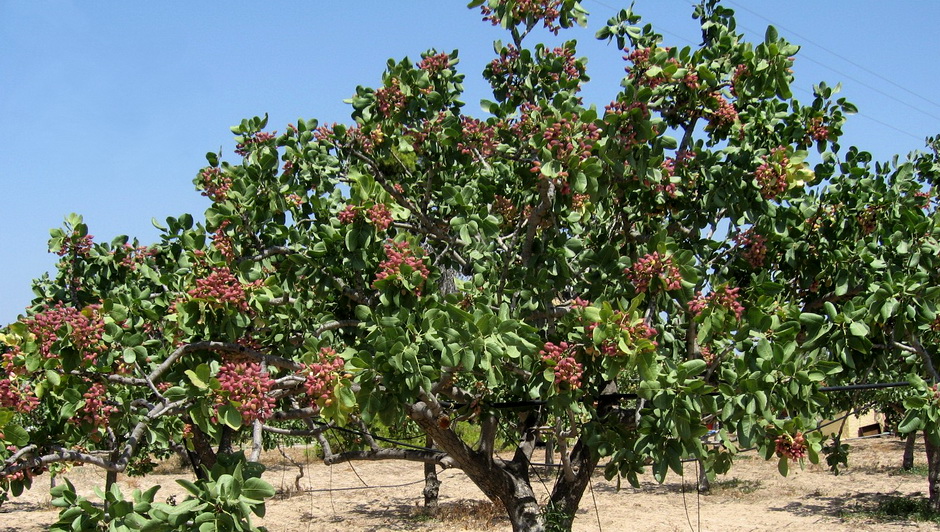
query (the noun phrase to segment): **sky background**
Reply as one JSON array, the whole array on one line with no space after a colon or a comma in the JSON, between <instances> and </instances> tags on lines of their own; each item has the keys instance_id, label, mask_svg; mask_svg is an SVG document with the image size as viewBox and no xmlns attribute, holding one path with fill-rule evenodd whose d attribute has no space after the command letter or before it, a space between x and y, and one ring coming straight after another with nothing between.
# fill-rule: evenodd
<instances>
[{"instance_id":1,"label":"sky background","mask_svg":"<svg viewBox=\"0 0 940 532\"><path fill-rule=\"evenodd\" d=\"M222 149L224 157L231 158L234 144L228 128L246 117L270 114L269 129L281 131L298 117L319 119L321 123L348 122L350 108L341 102L360 85L377 86L388 58L418 57L423 50L460 51L459 70L466 74L465 110L476 115L488 87L478 74L494 55L491 41L509 36L479 19L479 11L466 9L464 0L405 0L224 2L162 0L155 2L60 0L0 1L0 177L0 325L14 321L31 300L30 280L53 268L57 257L47 252L48 233L72 211L81 214L98 242L123 234L137 236L145 245L156 241L158 233L150 221L189 212L198 215L209 205L191 183L207 152ZM844 128L843 146L858 145L883 160L924 147L923 138L940 133L940 31L940 2L900 0L888 4L866 0L726 0L724 4L737 12L739 28L755 41L761 40L766 26L772 22L783 36L802 47L795 64L797 99L809 102L814 82L843 83L843 94L861 109ZM583 93L585 101L603 107L617 92L625 63L615 46L593 40L593 34L616 10L629 4L613 0L583 0L591 15L589 28L562 32L561 38L579 40L579 55L588 56L591 82ZM701 38L689 0L635 0L635 11L665 35L666 46L695 45ZM526 42L553 41L543 31Z\"/></svg>"}]
</instances>

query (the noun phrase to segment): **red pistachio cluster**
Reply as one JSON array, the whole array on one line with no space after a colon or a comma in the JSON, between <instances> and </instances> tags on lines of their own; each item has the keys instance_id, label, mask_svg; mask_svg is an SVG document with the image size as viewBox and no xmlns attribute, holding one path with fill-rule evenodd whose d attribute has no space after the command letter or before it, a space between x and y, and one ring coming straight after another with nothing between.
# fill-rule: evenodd
<instances>
[{"instance_id":1,"label":"red pistachio cluster","mask_svg":"<svg viewBox=\"0 0 940 532\"><path fill-rule=\"evenodd\" d=\"M736 67L732 77L731 86L731 94L736 97L740 96L739 95L739 85L743 79L747 77L750 73L749 68L746 64L738 64Z\"/></svg>"},{"instance_id":2,"label":"red pistachio cluster","mask_svg":"<svg viewBox=\"0 0 940 532\"><path fill-rule=\"evenodd\" d=\"M123 247L124 255L120 262L121 265L132 270L136 270L137 266L145 261L147 257L155 255L155 250L144 246L133 246L129 244L125 244Z\"/></svg>"},{"instance_id":3,"label":"red pistachio cluster","mask_svg":"<svg viewBox=\"0 0 940 532\"><path fill-rule=\"evenodd\" d=\"M80 351L84 360L90 363L94 362L103 349L102 336L104 329L104 323L99 315L100 305L90 305L83 311L73 307L67 307L61 301L54 306L46 308L25 321L28 330L35 336L38 343L40 352L44 358L56 358L58 354L52 352L53 344L61 338L57 334L66 326L70 327L69 339L73 347Z\"/></svg>"},{"instance_id":4,"label":"red pistachio cluster","mask_svg":"<svg viewBox=\"0 0 940 532\"><path fill-rule=\"evenodd\" d=\"M14 409L16 412L25 413L32 411L39 403L39 399L33 394L31 389L28 384L18 384L14 375L8 375L0 380L0 407Z\"/></svg>"},{"instance_id":5,"label":"red pistachio cluster","mask_svg":"<svg viewBox=\"0 0 940 532\"><path fill-rule=\"evenodd\" d=\"M225 234L225 230L230 226L230 220L223 220L216 229L216 230L210 233L213 247L215 247L229 264L236 259L233 243L230 237Z\"/></svg>"},{"instance_id":6,"label":"red pistachio cluster","mask_svg":"<svg viewBox=\"0 0 940 532\"><path fill-rule=\"evenodd\" d=\"M639 130L635 122L649 119L650 115L648 107L644 102L624 102L619 101L611 103L605 107L605 114L604 119L605 123L616 126L615 138L618 144L622 145L624 149L629 149L639 144L637 137Z\"/></svg>"},{"instance_id":7,"label":"red pistachio cluster","mask_svg":"<svg viewBox=\"0 0 940 532\"><path fill-rule=\"evenodd\" d=\"M580 380L583 373L583 366L577 362L572 353L571 348L567 342L562 342L557 345L551 342L546 342L539 354L544 362L553 369L555 377L555 384L559 386L566 385L572 389L580 388L581 384Z\"/></svg>"},{"instance_id":8,"label":"red pistachio cluster","mask_svg":"<svg viewBox=\"0 0 940 532\"><path fill-rule=\"evenodd\" d=\"M624 269L624 272L635 286L638 292L646 292L649 288L652 281L657 278L661 279L665 284L667 290L677 290L681 288L682 277L680 272L673 262L671 256L660 255L657 251L643 256L631 266Z\"/></svg>"},{"instance_id":9,"label":"red pistachio cluster","mask_svg":"<svg viewBox=\"0 0 940 532\"><path fill-rule=\"evenodd\" d=\"M418 64L418 68L426 71L430 74L438 73L448 68L450 59L448 53L438 53L440 54L425 56Z\"/></svg>"},{"instance_id":10,"label":"red pistachio cluster","mask_svg":"<svg viewBox=\"0 0 940 532\"><path fill-rule=\"evenodd\" d=\"M635 345L636 341L643 339L649 340L657 334L657 330L642 320L637 320L634 324L624 313L618 313L617 319L620 323L620 329L626 333L629 339L627 343L631 345ZM600 347L600 352L607 356L622 356L628 354L621 350L618 341L608 339L603 342ZM592 324L584 328L586 332L592 331L596 324ZM654 349L659 344L655 341L650 341Z\"/></svg>"},{"instance_id":11,"label":"red pistachio cluster","mask_svg":"<svg viewBox=\"0 0 940 532\"><path fill-rule=\"evenodd\" d=\"M78 231L73 231L63 242L61 248L55 253L59 256L67 256L75 257L79 256L84 257L88 257L93 241L93 235L80 235Z\"/></svg>"},{"instance_id":12,"label":"red pistachio cluster","mask_svg":"<svg viewBox=\"0 0 940 532\"><path fill-rule=\"evenodd\" d=\"M829 139L829 129L825 126L823 117L816 117L811 120L806 132L810 138L815 141L824 141Z\"/></svg>"},{"instance_id":13,"label":"red pistachio cluster","mask_svg":"<svg viewBox=\"0 0 940 532\"><path fill-rule=\"evenodd\" d=\"M386 231L393 221L391 213L385 204L378 203L374 205L366 211L366 215L369 220L375 227L378 231Z\"/></svg>"},{"instance_id":14,"label":"red pistachio cluster","mask_svg":"<svg viewBox=\"0 0 940 532\"><path fill-rule=\"evenodd\" d=\"M807 454L807 446L805 438L801 432L797 432L795 436L791 436L788 434L781 434L775 441L775 452L778 457L784 457L795 460L804 458Z\"/></svg>"},{"instance_id":15,"label":"red pistachio cluster","mask_svg":"<svg viewBox=\"0 0 940 532\"><path fill-rule=\"evenodd\" d=\"M574 154L582 161L590 157L594 144L600 137L600 130L592 123L579 123L576 116L572 120L562 119L555 122L543 132L543 137L555 158L559 160L566 160Z\"/></svg>"},{"instance_id":16,"label":"red pistachio cluster","mask_svg":"<svg viewBox=\"0 0 940 532\"><path fill-rule=\"evenodd\" d=\"M745 310L739 299L740 287L731 288L723 286L704 296L701 291L698 291L695 298L688 303L689 310L696 316L700 315L706 308L713 306L724 308L733 313L737 319L741 319Z\"/></svg>"},{"instance_id":17,"label":"red pistachio cluster","mask_svg":"<svg viewBox=\"0 0 940 532\"><path fill-rule=\"evenodd\" d=\"M228 268L213 268L207 277L196 279L196 287L187 292L191 298L204 300L218 306L230 305L242 311L248 311L248 303L244 287Z\"/></svg>"},{"instance_id":18,"label":"red pistachio cluster","mask_svg":"<svg viewBox=\"0 0 940 532\"><path fill-rule=\"evenodd\" d=\"M715 95L718 102L718 108L708 117L709 124L706 130L722 131L733 126L737 122L739 117L738 112L733 104L720 95Z\"/></svg>"},{"instance_id":19,"label":"red pistachio cluster","mask_svg":"<svg viewBox=\"0 0 940 532\"><path fill-rule=\"evenodd\" d=\"M736 235L733 239L736 244L742 248L742 255L748 262L752 268L759 268L763 266L767 252L766 243L766 238L750 228L743 232Z\"/></svg>"},{"instance_id":20,"label":"red pistachio cluster","mask_svg":"<svg viewBox=\"0 0 940 532\"><path fill-rule=\"evenodd\" d=\"M421 255L416 255L407 241L398 242L390 241L384 245L384 248L387 259L379 264L380 271L376 275L376 277L373 283L373 288L376 288L376 283L382 280L400 278L402 266L407 266L412 270L419 273L423 279L427 279L429 272L428 268L424 262L424 250L419 248Z\"/></svg>"},{"instance_id":21,"label":"red pistachio cluster","mask_svg":"<svg viewBox=\"0 0 940 532\"><path fill-rule=\"evenodd\" d=\"M392 78L387 86L377 89L375 93L376 104L380 114L386 118L390 118L396 115L404 108L406 101L406 95L401 91L399 79Z\"/></svg>"},{"instance_id":22,"label":"red pistachio cluster","mask_svg":"<svg viewBox=\"0 0 940 532\"><path fill-rule=\"evenodd\" d=\"M787 149L781 145L771 151L771 155L762 157L762 164L755 170L754 177L758 184L763 198L768 200L776 197L787 189L786 169L789 163L789 159L785 154Z\"/></svg>"},{"instance_id":23,"label":"red pistachio cluster","mask_svg":"<svg viewBox=\"0 0 940 532\"><path fill-rule=\"evenodd\" d=\"M357 216L358 211L355 205L347 204L344 209L340 211L337 215L337 217L341 223L341 224L346 225L350 224L354 222Z\"/></svg>"},{"instance_id":24,"label":"red pistachio cluster","mask_svg":"<svg viewBox=\"0 0 940 532\"><path fill-rule=\"evenodd\" d=\"M225 404L230 403L238 409L245 424L250 424L257 419L264 420L270 416L276 400L268 395L274 384L268 373L262 370L260 364L254 362L240 361L227 361L222 364L216 377L221 387L215 392L215 403L216 409Z\"/></svg>"},{"instance_id":25,"label":"red pistachio cluster","mask_svg":"<svg viewBox=\"0 0 940 532\"><path fill-rule=\"evenodd\" d=\"M235 152L239 155L245 157L251 150L252 146L267 143L275 138L276 132L271 133L265 132L258 132L253 135L248 137L241 143L236 144Z\"/></svg>"},{"instance_id":26,"label":"red pistachio cluster","mask_svg":"<svg viewBox=\"0 0 940 532\"><path fill-rule=\"evenodd\" d=\"M702 358L706 363L710 365L714 363L717 357L717 355L713 352L709 346L702 346L700 350Z\"/></svg>"},{"instance_id":27,"label":"red pistachio cluster","mask_svg":"<svg viewBox=\"0 0 940 532\"><path fill-rule=\"evenodd\" d=\"M81 417L73 417L70 422L80 424L88 424L94 427L108 427L110 417L119 411L118 406L109 403L107 397L107 387L102 383L94 383L83 396L85 402Z\"/></svg>"},{"instance_id":28,"label":"red pistachio cluster","mask_svg":"<svg viewBox=\"0 0 940 532\"><path fill-rule=\"evenodd\" d=\"M336 383L339 379L339 373L343 368L345 363L343 359L337 355L334 349L327 347L322 347L319 352L316 361L306 365L306 373L305 390L311 404L321 399L329 403Z\"/></svg>"},{"instance_id":29,"label":"red pistachio cluster","mask_svg":"<svg viewBox=\"0 0 940 532\"><path fill-rule=\"evenodd\" d=\"M232 185L232 179L223 174L219 168L215 167L210 167L203 170L200 175L202 179L202 195L207 197L212 201L217 203L225 201Z\"/></svg>"},{"instance_id":30,"label":"red pistachio cluster","mask_svg":"<svg viewBox=\"0 0 940 532\"><path fill-rule=\"evenodd\" d=\"M558 22L561 14L560 9L562 5L562 0L516 0L512 2L511 16L517 21L533 20L542 22L543 27L557 35L561 27ZM501 25L502 21L490 7L484 4L481 8L481 12L484 21L489 21L495 26Z\"/></svg>"},{"instance_id":31,"label":"red pistachio cluster","mask_svg":"<svg viewBox=\"0 0 940 532\"><path fill-rule=\"evenodd\" d=\"M485 158L490 157L496 150L498 143L494 129L484 122L474 118L461 116L462 138L457 144L457 148L461 153L469 155L478 155Z\"/></svg>"},{"instance_id":32,"label":"red pistachio cluster","mask_svg":"<svg viewBox=\"0 0 940 532\"><path fill-rule=\"evenodd\" d=\"M870 205L865 208L865 210L856 217L859 228L863 234L867 236L874 232L877 227L878 215L879 207Z\"/></svg>"}]
</instances>

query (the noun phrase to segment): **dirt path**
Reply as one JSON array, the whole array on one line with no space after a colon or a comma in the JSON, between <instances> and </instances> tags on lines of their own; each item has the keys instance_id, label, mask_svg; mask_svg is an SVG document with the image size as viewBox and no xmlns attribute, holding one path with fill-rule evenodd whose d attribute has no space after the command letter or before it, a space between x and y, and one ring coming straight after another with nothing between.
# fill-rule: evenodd
<instances>
[{"instance_id":1,"label":"dirt path","mask_svg":"<svg viewBox=\"0 0 940 532\"><path fill-rule=\"evenodd\" d=\"M694 469L685 480L672 475L660 486L648 475L638 490L624 483L621 488L597 475L592 490L585 494L574 528L579 531L696 531L765 531L785 528L836 531L891 531L938 530L935 524L907 522L883 523L850 516L857 508L871 508L885 495L923 497L928 487L923 474L898 474L903 446L899 440L888 438L853 441L850 468L836 478L823 467L808 465L804 471L796 468L787 479L779 476L774 462L766 462L756 457L741 457L730 474L718 479L711 494L698 496L694 488ZM328 467L304 456L304 448L291 451L305 466L305 476L301 481L304 492L292 492L297 471L276 452L265 456L270 470L264 475L282 494L268 503L264 525L272 532L286 531L431 530L487 531L509 529L508 522L457 469L441 472L441 516L429 517L422 509L422 469L419 464L398 462L364 462ZM0 507L0 532L46 530L56 519L57 511L49 506L47 483L43 477L32 490ZM158 501L175 494L180 501L184 493L174 481L180 473L160 473L141 478L120 478L123 490L161 484ZM87 496L92 497L92 486L104 484L104 473L85 466L74 470L68 477ZM535 479L537 491L546 496L549 488L541 489ZM923 463L923 448L918 451L919 464Z\"/></svg>"}]
</instances>

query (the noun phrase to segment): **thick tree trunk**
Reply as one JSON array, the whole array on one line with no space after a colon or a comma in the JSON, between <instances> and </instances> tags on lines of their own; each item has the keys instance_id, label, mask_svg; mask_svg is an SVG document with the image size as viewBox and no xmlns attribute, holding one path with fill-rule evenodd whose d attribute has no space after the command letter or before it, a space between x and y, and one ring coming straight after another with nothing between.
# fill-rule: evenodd
<instances>
[{"instance_id":1,"label":"thick tree trunk","mask_svg":"<svg viewBox=\"0 0 940 532\"><path fill-rule=\"evenodd\" d=\"M913 432L908 434L906 438L904 452L902 460L902 469L906 471L913 470L916 438L916 432Z\"/></svg>"},{"instance_id":2,"label":"thick tree trunk","mask_svg":"<svg viewBox=\"0 0 940 532\"><path fill-rule=\"evenodd\" d=\"M584 493L596 468L599 457L593 453L584 443L583 439L579 439L572 450L570 458L571 467L574 473L573 477L562 474L555 485L550 498L553 511L559 513L556 523L566 530L570 530L573 524L574 517Z\"/></svg>"},{"instance_id":3,"label":"thick tree trunk","mask_svg":"<svg viewBox=\"0 0 940 532\"><path fill-rule=\"evenodd\" d=\"M930 508L935 512L940 512L940 447L933 445L925 430L924 438L928 464L928 474L929 498Z\"/></svg>"},{"instance_id":4,"label":"thick tree trunk","mask_svg":"<svg viewBox=\"0 0 940 532\"><path fill-rule=\"evenodd\" d=\"M191 425L192 441L193 450L187 450L192 468L197 479L206 479L206 475L201 466L209 468L215 465L216 459L216 454L208 437L197 425Z\"/></svg>"},{"instance_id":5,"label":"thick tree trunk","mask_svg":"<svg viewBox=\"0 0 940 532\"><path fill-rule=\"evenodd\" d=\"M511 522L513 532L543 532L545 528L545 521L528 477L528 459L518 449L513 461L506 461L493 456L489 453L472 450L449 426L449 420L439 413L435 413L433 408L423 403L419 403L411 407L410 416L435 443L437 447L446 452L463 471L481 490L492 501L502 503ZM534 447L534 432L528 442Z\"/></svg>"},{"instance_id":6,"label":"thick tree trunk","mask_svg":"<svg viewBox=\"0 0 940 532\"><path fill-rule=\"evenodd\" d=\"M436 472L436 464L429 462L424 463L425 485L423 492L426 509L437 509L439 501L439 488L441 483L438 479ZM433 438L427 437L425 443L426 448L432 448L433 444Z\"/></svg>"}]
</instances>

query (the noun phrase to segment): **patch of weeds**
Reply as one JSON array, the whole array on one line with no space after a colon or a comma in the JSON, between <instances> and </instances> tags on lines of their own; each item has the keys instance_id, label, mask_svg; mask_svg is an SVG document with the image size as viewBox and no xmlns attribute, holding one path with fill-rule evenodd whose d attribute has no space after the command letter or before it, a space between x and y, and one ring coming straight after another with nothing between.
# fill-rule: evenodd
<instances>
[{"instance_id":1,"label":"patch of weeds","mask_svg":"<svg viewBox=\"0 0 940 532\"><path fill-rule=\"evenodd\" d=\"M927 464L918 464L913 466L910 470L906 470L902 468L897 469L893 474L900 475L905 475L927 477L929 469Z\"/></svg>"},{"instance_id":2,"label":"patch of weeds","mask_svg":"<svg viewBox=\"0 0 940 532\"><path fill-rule=\"evenodd\" d=\"M711 483L711 489L713 492L720 491L735 491L744 494L749 494L754 492L761 488L761 482L758 480L744 480L736 478L732 478L727 480L716 480Z\"/></svg>"},{"instance_id":3,"label":"patch of weeds","mask_svg":"<svg viewBox=\"0 0 940 532\"><path fill-rule=\"evenodd\" d=\"M440 505L433 509L421 508L414 510L408 518L412 521L418 523L424 523L432 521L436 521L453 525L457 527L486 530L501 530L505 528L507 519L503 507L488 501L472 501L464 500Z\"/></svg>"},{"instance_id":4,"label":"patch of weeds","mask_svg":"<svg viewBox=\"0 0 940 532\"><path fill-rule=\"evenodd\" d=\"M884 521L900 521L904 520L925 521L940 524L940 512L936 512L930 509L929 501L925 498L896 496L889 496L880 500L877 506L873 509L858 508L857 510L849 510L845 512L854 516Z\"/></svg>"}]
</instances>

